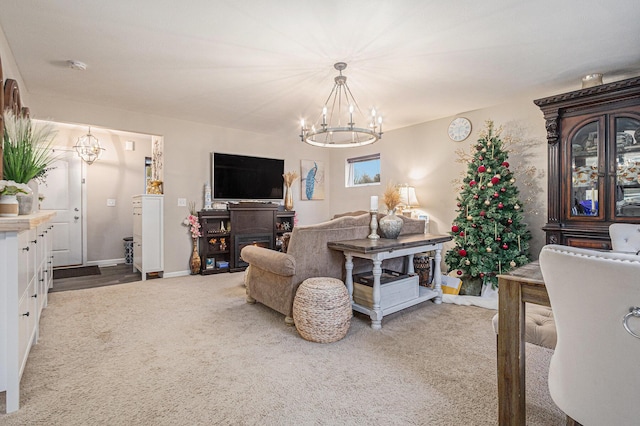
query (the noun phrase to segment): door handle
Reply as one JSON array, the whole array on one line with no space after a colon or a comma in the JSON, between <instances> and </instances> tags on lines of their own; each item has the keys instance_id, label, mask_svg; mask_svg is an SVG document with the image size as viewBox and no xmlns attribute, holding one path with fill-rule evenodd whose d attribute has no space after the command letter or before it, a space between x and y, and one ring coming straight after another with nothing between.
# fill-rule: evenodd
<instances>
[{"instance_id":1,"label":"door handle","mask_svg":"<svg viewBox=\"0 0 640 426\"><path fill-rule=\"evenodd\" d=\"M77 208L78 207L74 208L74 211L78 212L80 210Z\"/></svg>"},{"instance_id":2,"label":"door handle","mask_svg":"<svg viewBox=\"0 0 640 426\"><path fill-rule=\"evenodd\" d=\"M74 220L77 221L79 218L79 216L74 216Z\"/></svg>"}]
</instances>

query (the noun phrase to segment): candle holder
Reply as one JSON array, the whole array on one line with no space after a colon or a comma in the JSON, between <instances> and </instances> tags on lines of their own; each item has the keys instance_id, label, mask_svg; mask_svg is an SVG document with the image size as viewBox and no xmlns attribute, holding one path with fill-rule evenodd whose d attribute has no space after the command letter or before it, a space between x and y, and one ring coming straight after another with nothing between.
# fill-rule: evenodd
<instances>
[{"instance_id":1,"label":"candle holder","mask_svg":"<svg viewBox=\"0 0 640 426\"><path fill-rule=\"evenodd\" d=\"M377 233L378 226L377 217L377 210L371 210L370 212L371 216L371 220L370 225L371 232L368 236L369 239L373 239L376 240L380 238L380 237Z\"/></svg>"}]
</instances>

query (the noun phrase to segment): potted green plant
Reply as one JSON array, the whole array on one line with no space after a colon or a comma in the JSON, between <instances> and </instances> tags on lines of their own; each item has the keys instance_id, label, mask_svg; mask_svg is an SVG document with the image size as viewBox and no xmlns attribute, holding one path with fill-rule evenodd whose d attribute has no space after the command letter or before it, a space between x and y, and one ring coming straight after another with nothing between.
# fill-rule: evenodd
<instances>
[{"instance_id":1,"label":"potted green plant","mask_svg":"<svg viewBox=\"0 0 640 426\"><path fill-rule=\"evenodd\" d=\"M4 155L3 160L3 179L23 184L43 182L52 163L57 157L51 147L57 132L51 123L36 124L28 117L17 115L8 108L4 113L4 120L5 126L3 138ZM38 206L33 201L33 192L30 197L18 197L23 204L20 210L21 214L27 214L32 212L32 206ZM32 205L28 205L30 200Z\"/></svg>"},{"instance_id":2,"label":"potted green plant","mask_svg":"<svg viewBox=\"0 0 640 426\"><path fill-rule=\"evenodd\" d=\"M31 192L31 189L25 184L19 183L9 180L0 180L0 217L4 217L17 216L19 212L18 200L17 199L18 194L27 194Z\"/></svg>"}]
</instances>

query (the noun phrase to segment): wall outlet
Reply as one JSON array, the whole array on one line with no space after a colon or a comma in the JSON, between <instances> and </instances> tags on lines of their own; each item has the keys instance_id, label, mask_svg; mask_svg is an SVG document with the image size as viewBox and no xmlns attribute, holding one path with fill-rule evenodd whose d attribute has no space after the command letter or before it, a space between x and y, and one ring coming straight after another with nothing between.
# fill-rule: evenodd
<instances>
[{"instance_id":1,"label":"wall outlet","mask_svg":"<svg viewBox=\"0 0 640 426\"><path fill-rule=\"evenodd\" d=\"M116 199L107 199L107 206L112 207L116 206Z\"/></svg>"},{"instance_id":2,"label":"wall outlet","mask_svg":"<svg viewBox=\"0 0 640 426\"><path fill-rule=\"evenodd\" d=\"M187 204L186 199L187 198L178 198L177 206L178 205L180 207L186 207Z\"/></svg>"}]
</instances>

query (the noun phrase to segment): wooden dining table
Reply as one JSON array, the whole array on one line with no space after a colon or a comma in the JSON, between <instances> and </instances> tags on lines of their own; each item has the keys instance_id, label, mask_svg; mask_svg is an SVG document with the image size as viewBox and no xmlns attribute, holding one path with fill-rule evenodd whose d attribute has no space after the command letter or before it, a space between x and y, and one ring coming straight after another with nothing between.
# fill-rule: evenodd
<instances>
[{"instance_id":1,"label":"wooden dining table","mask_svg":"<svg viewBox=\"0 0 640 426\"><path fill-rule=\"evenodd\" d=\"M532 303L546 306L550 306L549 299L538 261L535 261L504 274L498 275L499 291L499 316L497 346L497 366L499 417L499 425L508 426L526 425L525 387L525 303Z\"/></svg>"}]
</instances>

